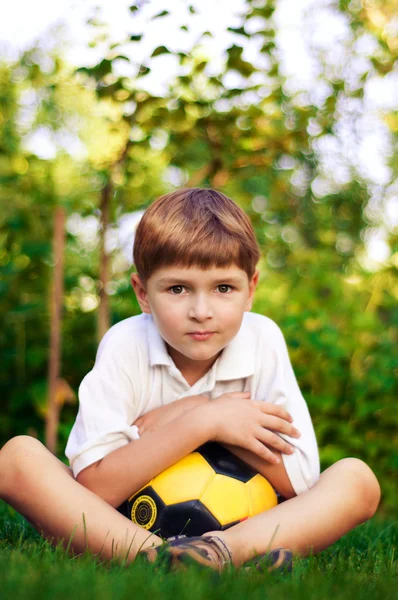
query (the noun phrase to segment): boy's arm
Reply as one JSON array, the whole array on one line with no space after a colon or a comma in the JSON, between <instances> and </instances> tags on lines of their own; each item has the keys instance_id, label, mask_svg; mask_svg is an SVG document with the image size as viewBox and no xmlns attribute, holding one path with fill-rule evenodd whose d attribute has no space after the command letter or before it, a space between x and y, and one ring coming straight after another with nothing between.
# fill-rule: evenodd
<instances>
[{"instance_id":1,"label":"boy's arm","mask_svg":"<svg viewBox=\"0 0 398 600\"><path fill-rule=\"evenodd\" d=\"M194 395L170 402L170 403L151 410L138 417L132 424L138 428L140 437L145 433L153 430L170 422L192 408L208 402L210 401L206 396L198 395Z\"/></svg>"},{"instance_id":2,"label":"boy's arm","mask_svg":"<svg viewBox=\"0 0 398 600\"><path fill-rule=\"evenodd\" d=\"M93 463L78 473L77 481L101 497L114 507L118 506L127 498L133 494L159 473L206 442L212 440L245 449L258 455L262 461L273 459L273 453L267 448L267 444L276 444L278 449L286 449L288 444L270 432L269 424L275 422L275 417L265 418L271 408L265 406L260 402L248 402L248 393L237 392L224 395L211 402L206 402L192 408L168 423L113 451L100 460ZM287 413L281 408L275 406L274 415L281 415L283 419L287 419ZM236 422L241 425L236 429Z\"/></svg>"},{"instance_id":3,"label":"boy's arm","mask_svg":"<svg viewBox=\"0 0 398 600\"><path fill-rule=\"evenodd\" d=\"M147 431L145 435L115 450L100 460L83 469L77 476L77 481L101 497L112 506L117 507L136 491L146 484L156 475L185 456L210 439L212 434L210 423L202 409L202 404L192 408L168 423L152 431Z\"/></svg>"},{"instance_id":4,"label":"boy's arm","mask_svg":"<svg viewBox=\"0 0 398 600\"><path fill-rule=\"evenodd\" d=\"M237 446L223 444L227 449L263 476L286 498L293 498L296 494L287 475L287 474L281 455L277 450L273 449L273 453L281 459L281 464L274 464L265 461L253 453ZM138 428L141 436L149 431L154 430L166 424L191 408L210 401L203 396L191 396L171 403L148 412L137 419L134 423Z\"/></svg>"},{"instance_id":5,"label":"boy's arm","mask_svg":"<svg viewBox=\"0 0 398 600\"><path fill-rule=\"evenodd\" d=\"M221 444L231 452L250 466L256 471L265 477L281 495L287 499L294 498L296 494L288 477L281 453L274 449L271 451L282 461L278 464L274 464L265 461L253 453L245 449L236 446L225 444Z\"/></svg>"},{"instance_id":6,"label":"boy's arm","mask_svg":"<svg viewBox=\"0 0 398 600\"><path fill-rule=\"evenodd\" d=\"M307 491L314 486L319 479L320 473L319 453L314 428L307 404L300 390L290 359L287 345L281 330L275 323L267 319L263 337L263 342L258 351L264 356L258 386L252 390L253 397L262 398L271 403L285 408L293 419L293 425L302 435L297 439L283 432L278 434L282 439L287 441L294 448L294 452L290 454L282 454L284 468L296 496ZM276 488L284 495L284 491L275 484ZM274 471L269 476L271 482ZM267 365L272 367L271 373ZM273 342L268 344L267 339Z\"/></svg>"}]
</instances>

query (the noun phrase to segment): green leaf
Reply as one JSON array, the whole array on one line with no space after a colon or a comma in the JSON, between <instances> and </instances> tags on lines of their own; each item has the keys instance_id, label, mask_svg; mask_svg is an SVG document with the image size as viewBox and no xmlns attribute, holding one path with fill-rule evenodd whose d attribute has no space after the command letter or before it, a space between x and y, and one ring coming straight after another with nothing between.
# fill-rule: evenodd
<instances>
[{"instance_id":1,"label":"green leaf","mask_svg":"<svg viewBox=\"0 0 398 600\"><path fill-rule=\"evenodd\" d=\"M124 90L125 89L123 85L122 84L122 80L120 79L113 84L106 86L99 84L96 91L98 97L100 98L114 96L114 94L118 91L122 89Z\"/></svg>"},{"instance_id":2,"label":"green leaf","mask_svg":"<svg viewBox=\"0 0 398 600\"><path fill-rule=\"evenodd\" d=\"M192 81L192 77L189 75L180 75L179 78L178 77L180 83L187 85L191 85Z\"/></svg>"},{"instance_id":3,"label":"green leaf","mask_svg":"<svg viewBox=\"0 0 398 600\"><path fill-rule=\"evenodd\" d=\"M129 11L133 13L139 10L139 7L136 5L132 5L129 7Z\"/></svg>"},{"instance_id":4,"label":"green leaf","mask_svg":"<svg viewBox=\"0 0 398 600\"><path fill-rule=\"evenodd\" d=\"M227 63L228 68L232 69L237 71L246 77L250 76L254 71L255 69L252 64L242 59L243 48L234 44L234 45L227 49L228 58Z\"/></svg>"},{"instance_id":5,"label":"green leaf","mask_svg":"<svg viewBox=\"0 0 398 600\"><path fill-rule=\"evenodd\" d=\"M99 64L91 68L83 67L78 68L75 72L76 73L82 72L83 73L98 80L108 74L112 72L112 61L107 59L103 59Z\"/></svg>"},{"instance_id":6,"label":"green leaf","mask_svg":"<svg viewBox=\"0 0 398 600\"><path fill-rule=\"evenodd\" d=\"M195 10L194 6L190 5L189 8L189 12L192 14L197 14L196 12L196 8Z\"/></svg>"},{"instance_id":7,"label":"green leaf","mask_svg":"<svg viewBox=\"0 0 398 600\"><path fill-rule=\"evenodd\" d=\"M74 70L75 75L76 74L79 73L83 73L88 76L92 75L91 74L91 69L90 69L86 67L80 67Z\"/></svg>"},{"instance_id":8,"label":"green leaf","mask_svg":"<svg viewBox=\"0 0 398 600\"><path fill-rule=\"evenodd\" d=\"M147 75L150 71L151 69L148 67L144 65L140 65L139 70L137 76L137 77L141 77Z\"/></svg>"},{"instance_id":9,"label":"green leaf","mask_svg":"<svg viewBox=\"0 0 398 600\"><path fill-rule=\"evenodd\" d=\"M132 34L129 39L131 40L129 41L137 42L141 40L143 36L142 34Z\"/></svg>"},{"instance_id":10,"label":"green leaf","mask_svg":"<svg viewBox=\"0 0 398 600\"><path fill-rule=\"evenodd\" d=\"M124 60L128 62L130 62L130 61L129 57L128 57L124 55L118 55L113 58L112 57L112 61L120 59L118 60Z\"/></svg>"},{"instance_id":11,"label":"green leaf","mask_svg":"<svg viewBox=\"0 0 398 600\"><path fill-rule=\"evenodd\" d=\"M164 54L169 54L171 53L169 50L166 46L160 46L156 48L155 48L152 54L151 53L151 58L154 57Z\"/></svg>"},{"instance_id":12,"label":"green leaf","mask_svg":"<svg viewBox=\"0 0 398 600\"><path fill-rule=\"evenodd\" d=\"M254 8L247 16L247 20L257 17L267 19L271 17L276 7L272 6L262 6L264 7Z\"/></svg>"},{"instance_id":13,"label":"green leaf","mask_svg":"<svg viewBox=\"0 0 398 600\"><path fill-rule=\"evenodd\" d=\"M154 19L160 18L166 16L170 14L169 11L165 10L163 10L163 11L154 16L151 20L156 20Z\"/></svg>"},{"instance_id":14,"label":"green leaf","mask_svg":"<svg viewBox=\"0 0 398 600\"><path fill-rule=\"evenodd\" d=\"M195 64L194 70L196 73L203 72L207 64L207 60L204 60L202 61L196 65Z\"/></svg>"},{"instance_id":15,"label":"green leaf","mask_svg":"<svg viewBox=\"0 0 398 600\"><path fill-rule=\"evenodd\" d=\"M234 44L235 45L233 45L227 49L227 53L229 57L229 59L235 59L240 58L243 52L243 47L238 46Z\"/></svg>"},{"instance_id":16,"label":"green leaf","mask_svg":"<svg viewBox=\"0 0 398 600\"><path fill-rule=\"evenodd\" d=\"M227 31L241 35L243 35L246 37L250 37L250 33L249 35L245 30L243 26L238 28L229 27L228 26Z\"/></svg>"},{"instance_id":17,"label":"green leaf","mask_svg":"<svg viewBox=\"0 0 398 600\"><path fill-rule=\"evenodd\" d=\"M261 47L260 52L263 53L268 53L275 48L275 43L272 41L268 41Z\"/></svg>"}]
</instances>

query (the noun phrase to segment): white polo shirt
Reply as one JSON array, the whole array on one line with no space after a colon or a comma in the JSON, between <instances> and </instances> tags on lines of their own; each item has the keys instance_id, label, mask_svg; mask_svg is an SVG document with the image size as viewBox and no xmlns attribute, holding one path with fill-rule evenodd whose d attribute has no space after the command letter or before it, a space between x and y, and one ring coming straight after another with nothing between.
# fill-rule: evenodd
<instances>
[{"instance_id":1,"label":"white polo shirt","mask_svg":"<svg viewBox=\"0 0 398 600\"><path fill-rule=\"evenodd\" d=\"M141 415L151 410L187 396L202 395L214 399L226 392L250 391L252 400L264 400L284 407L293 416L293 423L302 435L297 439L278 433L296 449L292 455L282 454L284 464L293 488L298 495L313 486L319 478L320 470L317 442L307 405L300 391L292 368L283 334L277 324L268 317L251 312L245 312L239 332L224 349L209 371L192 386L188 384L167 351L166 345L159 333L151 315L145 313L125 319L108 330L99 346L94 367L84 378L79 389L79 411L69 437L65 452L76 477L80 471L120 447L139 438L139 430L132 424Z\"/></svg>"}]
</instances>

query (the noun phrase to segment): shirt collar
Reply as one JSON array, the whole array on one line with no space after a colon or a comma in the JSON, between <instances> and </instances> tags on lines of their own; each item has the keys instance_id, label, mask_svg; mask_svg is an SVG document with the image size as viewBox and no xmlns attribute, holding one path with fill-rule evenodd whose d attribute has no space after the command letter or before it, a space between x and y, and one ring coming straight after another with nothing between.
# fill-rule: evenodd
<instances>
[{"instance_id":1,"label":"shirt collar","mask_svg":"<svg viewBox=\"0 0 398 600\"><path fill-rule=\"evenodd\" d=\"M148 336L149 358L150 364L152 367L156 365L166 365L171 366L173 362L169 354L168 354L166 345L162 337L161 337L151 314L147 314L148 326Z\"/></svg>"},{"instance_id":2,"label":"shirt collar","mask_svg":"<svg viewBox=\"0 0 398 600\"><path fill-rule=\"evenodd\" d=\"M241 327L237 334L224 349L214 365L216 368L216 381L240 379L253 375L255 368L255 343L244 314ZM151 314L148 314L148 336L149 358L151 367L158 365L164 365L171 366L175 364L168 353L165 342L159 333Z\"/></svg>"}]
</instances>

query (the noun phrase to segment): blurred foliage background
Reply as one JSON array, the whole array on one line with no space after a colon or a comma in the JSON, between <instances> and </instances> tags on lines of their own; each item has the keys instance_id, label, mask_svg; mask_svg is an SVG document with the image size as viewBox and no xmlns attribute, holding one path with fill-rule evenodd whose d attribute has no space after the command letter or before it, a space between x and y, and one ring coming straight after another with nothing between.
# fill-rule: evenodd
<instances>
[{"instance_id":1,"label":"blurred foliage background","mask_svg":"<svg viewBox=\"0 0 398 600\"><path fill-rule=\"evenodd\" d=\"M381 86L396 76L397 43L394 2L323 1L322 18L338 19L345 27L345 38L328 52L320 42L310 48L317 84L312 90L295 89L283 68L274 0L246 0L239 26L226 27L235 41L225 49L223 65L214 66L207 52L211 31L192 37L189 51L174 50L172 44L155 46L145 62L134 57L147 32L136 29L134 19L149 3L138 2L130 7L131 33L125 39L111 39L98 15L92 18L92 47L101 49L101 59L90 65L69 65L58 48L38 42L15 59L0 61L0 344L2 363L0 378L0 444L16 434L30 434L44 440L44 425L48 409L49 301L55 261L52 245L54 211L60 206L67 212L62 323L62 361L56 400L61 410L57 451L60 459L77 410L77 389L82 378L93 366L99 336L98 317L101 294L111 325L140 311L129 282L134 229L143 210L159 195L180 187L215 187L234 199L250 215L263 254L259 265L261 277L253 310L273 318L284 332L299 385L309 405L320 449L322 470L344 456L358 456L374 470L383 488L382 511L395 512L397 492L397 369L398 227L391 217L398 192L396 147L398 124L398 106L369 106L370 89L375 82ZM384 143L384 175L372 179L358 158L364 124L380 132ZM145 83L156 62L173 55L177 69L162 95L149 91ZM381 233L386 254L379 262L369 255L369 240ZM33 151L35 136L50 140L56 151L44 158ZM197 8L187 4L187 22L180 27L188 36ZM165 10L151 16L151 20L166 20L170 14ZM108 267L106 281L99 263L106 258ZM255 41L255 52L246 57L246 48Z\"/></svg>"}]
</instances>

